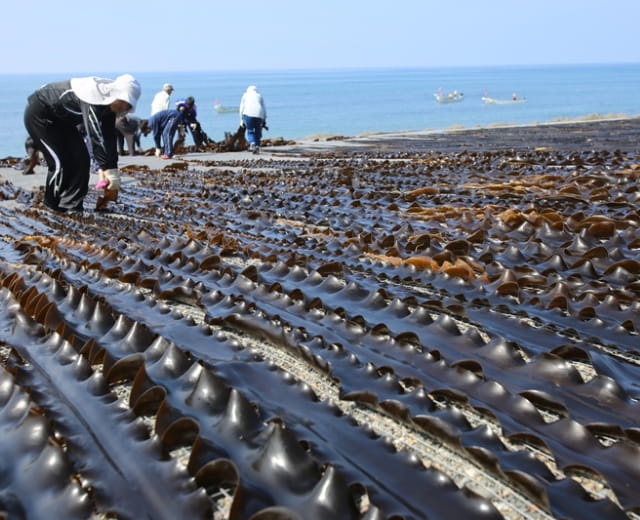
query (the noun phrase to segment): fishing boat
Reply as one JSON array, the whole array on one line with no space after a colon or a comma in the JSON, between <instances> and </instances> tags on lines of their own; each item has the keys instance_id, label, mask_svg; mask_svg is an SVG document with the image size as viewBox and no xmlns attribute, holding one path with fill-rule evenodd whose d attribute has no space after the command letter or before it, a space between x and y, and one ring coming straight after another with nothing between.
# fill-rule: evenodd
<instances>
[{"instance_id":1,"label":"fishing boat","mask_svg":"<svg viewBox=\"0 0 640 520\"><path fill-rule=\"evenodd\" d=\"M239 108L237 107L229 106L225 106L221 104L218 100L214 100L214 110L218 113L227 113L238 112Z\"/></svg>"},{"instance_id":2,"label":"fishing boat","mask_svg":"<svg viewBox=\"0 0 640 520\"><path fill-rule=\"evenodd\" d=\"M494 105L504 105L521 104L526 103L527 99L523 97L521 98L514 94L511 99L500 99L489 97L486 93L481 99L485 104Z\"/></svg>"},{"instance_id":3,"label":"fishing boat","mask_svg":"<svg viewBox=\"0 0 640 520\"><path fill-rule=\"evenodd\" d=\"M443 104L453 103L460 102L464 100L464 94L457 91L458 90L445 94L439 89L438 93L434 93L434 97L438 103Z\"/></svg>"}]
</instances>

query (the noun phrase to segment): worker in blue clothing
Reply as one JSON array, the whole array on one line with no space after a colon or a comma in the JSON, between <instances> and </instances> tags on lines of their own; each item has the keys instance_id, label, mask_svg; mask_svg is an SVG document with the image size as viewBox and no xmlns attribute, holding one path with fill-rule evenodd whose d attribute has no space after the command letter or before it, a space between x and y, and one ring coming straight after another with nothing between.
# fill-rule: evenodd
<instances>
[{"instance_id":1,"label":"worker in blue clothing","mask_svg":"<svg viewBox=\"0 0 640 520\"><path fill-rule=\"evenodd\" d=\"M183 138L187 128L192 135L195 146L198 148L205 144L211 142L206 133L202 129L200 122L197 119L197 109L194 97L190 96L189 97L180 99L176 102L176 109L182 112L185 122L183 127L179 129Z\"/></svg>"},{"instance_id":2,"label":"worker in blue clothing","mask_svg":"<svg viewBox=\"0 0 640 520\"><path fill-rule=\"evenodd\" d=\"M152 131L155 147L155 155L164 159L169 159L173 157L174 151L174 138L180 124L186 124L185 111L179 110L167 109L153 114L148 120L148 124Z\"/></svg>"}]
</instances>

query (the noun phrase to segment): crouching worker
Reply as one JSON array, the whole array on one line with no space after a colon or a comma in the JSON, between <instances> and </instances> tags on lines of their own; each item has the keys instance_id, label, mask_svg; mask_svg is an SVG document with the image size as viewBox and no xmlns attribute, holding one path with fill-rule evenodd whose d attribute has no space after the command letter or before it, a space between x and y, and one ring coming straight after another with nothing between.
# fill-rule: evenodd
<instances>
[{"instance_id":1,"label":"crouching worker","mask_svg":"<svg viewBox=\"0 0 640 520\"><path fill-rule=\"evenodd\" d=\"M180 136L184 142L186 134L186 128L187 126L193 138L196 149L200 149L204 145L209 144L211 141L202 128L200 123L197 119L197 109L194 97L190 96L185 99L181 99L176 102L176 109L183 113L184 125L179 126Z\"/></svg>"},{"instance_id":2,"label":"crouching worker","mask_svg":"<svg viewBox=\"0 0 640 520\"><path fill-rule=\"evenodd\" d=\"M37 149L42 151L48 167L45 189L45 205L56 212L83 211L83 201L88 191L91 157L97 162L101 179L105 179L107 183L103 196L99 198L97 209L104 209L109 201L116 200L120 184L115 123L116 116L133 111L140 96L141 90L139 83L133 76L126 74L113 80L95 77L73 78L69 80L46 84L29 96L24 116L25 126Z\"/></svg>"},{"instance_id":3,"label":"crouching worker","mask_svg":"<svg viewBox=\"0 0 640 520\"><path fill-rule=\"evenodd\" d=\"M141 135L146 136L150 131L146 121L129 115L121 115L116 117L116 130L117 146L119 155L126 155L124 143L127 144L128 155L136 155L141 148Z\"/></svg>"},{"instance_id":4,"label":"crouching worker","mask_svg":"<svg viewBox=\"0 0 640 520\"><path fill-rule=\"evenodd\" d=\"M149 118L147 122L153 134L155 149L155 156L164 159L169 159L173 157L174 151L174 138L179 125L187 124L184 111L167 109L154 114Z\"/></svg>"}]
</instances>

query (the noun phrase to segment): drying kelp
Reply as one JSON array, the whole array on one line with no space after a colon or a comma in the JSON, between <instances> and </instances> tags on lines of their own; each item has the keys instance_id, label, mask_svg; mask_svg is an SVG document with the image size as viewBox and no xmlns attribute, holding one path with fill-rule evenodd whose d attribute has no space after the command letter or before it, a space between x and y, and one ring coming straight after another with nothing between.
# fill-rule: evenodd
<instances>
[{"instance_id":1,"label":"drying kelp","mask_svg":"<svg viewBox=\"0 0 640 520\"><path fill-rule=\"evenodd\" d=\"M636 488L640 479L639 344L640 240L637 184L640 162L634 151L560 150L526 146L495 151L417 152L361 149L266 161L174 161L158 172L130 166L126 173L138 179L134 189L123 189L113 213L53 214L40 205L41 194L3 187L3 194L20 202L2 211L0 339L6 348L2 420L26 432L38 429L39 443L27 448L16 435L3 438L1 447L13 476L27 461L50 450L56 459L32 486L16 477L3 481L0 509L24 519L49 506L52 495L70 519L109 514L121 518L362 518L628 518L640 512Z\"/></svg>"}]
</instances>

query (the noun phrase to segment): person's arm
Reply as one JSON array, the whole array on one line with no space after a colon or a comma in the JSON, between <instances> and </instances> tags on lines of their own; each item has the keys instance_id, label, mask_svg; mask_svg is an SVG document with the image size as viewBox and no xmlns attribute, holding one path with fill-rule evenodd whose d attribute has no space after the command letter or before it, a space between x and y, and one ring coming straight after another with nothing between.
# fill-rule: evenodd
<instances>
[{"instance_id":1,"label":"person's arm","mask_svg":"<svg viewBox=\"0 0 640 520\"><path fill-rule=\"evenodd\" d=\"M90 142L93 156L99 167L104 170L117 168L118 157L117 150L115 119L115 114L108 106L98 105L92 105L82 102L83 119L85 131Z\"/></svg>"}]
</instances>

